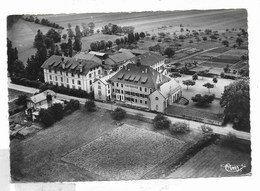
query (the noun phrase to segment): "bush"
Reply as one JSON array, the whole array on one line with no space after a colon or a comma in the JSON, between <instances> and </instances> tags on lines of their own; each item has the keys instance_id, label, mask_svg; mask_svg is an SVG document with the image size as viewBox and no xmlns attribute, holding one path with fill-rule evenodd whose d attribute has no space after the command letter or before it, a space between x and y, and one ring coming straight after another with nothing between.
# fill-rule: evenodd
<instances>
[{"instance_id":1,"label":"bush","mask_svg":"<svg viewBox=\"0 0 260 191\"><path fill-rule=\"evenodd\" d=\"M194 102L196 102L196 105L201 106L205 106L213 102L215 98L215 95L214 94L208 95L206 94L202 96L201 94L196 94L195 96L190 99Z\"/></svg>"},{"instance_id":2,"label":"bush","mask_svg":"<svg viewBox=\"0 0 260 191\"><path fill-rule=\"evenodd\" d=\"M213 130L210 126L203 124L205 125L201 125L201 127L200 127L204 134L213 134Z\"/></svg>"},{"instance_id":3,"label":"bush","mask_svg":"<svg viewBox=\"0 0 260 191\"><path fill-rule=\"evenodd\" d=\"M89 100L85 102L85 106L84 106L86 110L91 112L95 111L96 106L94 100Z\"/></svg>"},{"instance_id":4,"label":"bush","mask_svg":"<svg viewBox=\"0 0 260 191\"><path fill-rule=\"evenodd\" d=\"M171 121L166 117L162 114L158 113L160 114L157 114L153 120L153 124L154 128L159 129L166 129L170 127L171 123Z\"/></svg>"},{"instance_id":5,"label":"bush","mask_svg":"<svg viewBox=\"0 0 260 191\"><path fill-rule=\"evenodd\" d=\"M46 128L54 124L55 120L52 114L53 113L48 110L42 109L41 109L39 113L39 118L40 122L42 122Z\"/></svg>"},{"instance_id":6,"label":"bush","mask_svg":"<svg viewBox=\"0 0 260 191\"><path fill-rule=\"evenodd\" d=\"M80 108L80 104L78 100L71 99L69 103L71 107L71 110L74 111L81 109Z\"/></svg>"},{"instance_id":7,"label":"bush","mask_svg":"<svg viewBox=\"0 0 260 191\"><path fill-rule=\"evenodd\" d=\"M27 96L25 93L24 95L20 95L15 103L17 105L19 105L26 106L27 102Z\"/></svg>"},{"instance_id":8,"label":"bush","mask_svg":"<svg viewBox=\"0 0 260 191\"><path fill-rule=\"evenodd\" d=\"M187 124L183 122L177 122L173 124L172 124L169 129L171 133L185 133L189 131L190 131L188 124Z\"/></svg>"},{"instance_id":9,"label":"bush","mask_svg":"<svg viewBox=\"0 0 260 191\"><path fill-rule=\"evenodd\" d=\"M121 120L125 118L126 118L126 111L123 109L119 107L118 107L113 111L112 111L111 115L112 119L120 121Z\"/></svg>"},{"instance_id":10,"label":"bush","mask_svg":"<svg viewBox=\"0 0 260 191\"><path fill-rule=\"evenodd\" d=\"M57 121L58 121L62 119L64 115L64 112L62 104L58 103L56 103L48 109L53 115L53 116L56 122Z\"/></svg>"},{"instance_id":11,"label":"bush","mask_svg":"<svg viewBox=\"0 0 260 191\"><path fill-rule=\"evenodd\" d=\"M158 42L161 42L162 40L163 39L158 39Z\"/></svg>"}]
</instances>

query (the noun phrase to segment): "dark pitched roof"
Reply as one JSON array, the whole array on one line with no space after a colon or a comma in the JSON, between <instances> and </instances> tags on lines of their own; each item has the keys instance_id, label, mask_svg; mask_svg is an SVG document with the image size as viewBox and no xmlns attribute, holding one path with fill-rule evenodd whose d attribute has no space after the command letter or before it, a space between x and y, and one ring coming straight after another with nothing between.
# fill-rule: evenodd
<instances>
[{"instance_id":1,"label":"dark pitched roof","mask_svg":"<svg viewBox=\"0 0 260 191\"><path fill-rule=\"evenodd\" d=\"M118 63L129 60L130 59L135 57L135 55L130 52L121 52L123 53L119 53L112 55L111 55L108 57L114 61L114 62Z\"/></svg>"},{"instance_id":2,"label":"dark pitched roof","mask_svg":"<svg viewBox=\"0 0 260 191\"><path fill-rule=\"evenodd\" d=\"M129 60L132 61L134 63L138 60L136 59L140 59L140 60L142 64L142 65L151 66L165 59L164 57L155 53L151 52L147 52L143 54L138 56L131 59Z\"/></svg>"},{"instance_id":3,"label":"dark pitched roof","mask_svg":"<svg viewBox=\"0 0 260 191\"><path fill-rule=\"evenodd\" d=\"M118 82L123 83L136 85L146 87L155 89L156 87L157 89L157 82L159 82L159 84L163 84L170 80L171 79L166 76L161 74L155 70L148 66L144 65L137 66L136 64L128 64L128 65L124 67L119 71L111 78L109 80L113 82Z\"/></svg>"},{"instance_id":4,"label":"dark pitched roof","mask_svg":"<svg viewBox=\"0 0 260 191\"><path fill-rule=\"evenodd\" d=\"M66 71L74 73L80 73L80 69L82 68L82 74L86 74L90 71L89 70L93 68L102 65L98 63L91 60L79 59L75 58L65 57L54 55L45 61L41 67L45 69L54 69L62 71ZM64 64L64 69L62 65L62 64ZM62 58L64 58L63 62L62 59Z\"/></svg>"}]
</instances>

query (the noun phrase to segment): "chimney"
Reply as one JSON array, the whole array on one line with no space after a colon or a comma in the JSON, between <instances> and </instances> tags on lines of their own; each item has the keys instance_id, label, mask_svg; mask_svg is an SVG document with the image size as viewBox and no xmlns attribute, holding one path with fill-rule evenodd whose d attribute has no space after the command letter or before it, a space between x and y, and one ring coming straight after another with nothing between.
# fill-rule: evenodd
<instances>
[{"instance_id":1,"label":"chimney","mask_svg":"<svg viewBox=\"0 0 260 191\"><path fill-rule=\"evenodd\" d=\"M80 61L79 64L80 73L82 73L83 69L82 63Z\"/></svg>"},{"instance_id":2,"label":"chimney","mask_svg":"<svg viewBox=\"0 0 260 191\"><path fill-rule=\"evenodd\" d=\"M65 66L64 57L61 58L62 64L62 69L65 69Z\"/></svg>"},{"instance_id":3,"label":"chimney","mask_svg":"<svg viewBox=\"0 0 260 191\"><path fill-rule=\"evenodd\" d=\"M52 95L49 95L49 92L47 91L46 97L48 108L52 106Z\"/></svg>"},{"instance_id":4,"label":"chimney","mask_svg":"<svg viewBox=\"0 0 260 191\"><path fill-rule=\"evenodd\" d=\"M141 62L140 58L137 58L136 62L136 66L139 66L137 67L141 66Z\"/></svg>"}]
</instances>

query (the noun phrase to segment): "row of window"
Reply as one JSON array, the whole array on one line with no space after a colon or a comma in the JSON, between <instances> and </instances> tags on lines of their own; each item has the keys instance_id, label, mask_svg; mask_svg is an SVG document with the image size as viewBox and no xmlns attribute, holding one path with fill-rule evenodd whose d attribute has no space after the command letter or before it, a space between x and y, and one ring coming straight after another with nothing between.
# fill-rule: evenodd
<instances>
[{"instance_id":1,"label":"row of window","mask_svg":"<svg viewBox=\"0 0 260 191\"><path fill-rule=\"evenodd\" d=\"M118 86L119 88L120 84L122 89L124 86L124 84L121 84L112 82L112 86L115 86L115 84L117 88ZM144 92L148 92L148 88L144 87L139 87L139 91L143 91L144 89ZM150 93L152 93L152 89L150 89Z\"/></svg>"},{"instance_id":2,"label":"row of window","mask_svg":"<svg viewBox=\"0 0 260 191\"><path fill-rule=\"evenodd\" d=\"M148 95L144 94L138 93L127 91L120 90L118 89L114 89L113 87L112 92L115 93L125 94L125 96L130 95L128 96L133 96L145 98L148 98Z\"/></svg>"},{"instance_id":3,"label":"row of window","mask_svg":"<svg viewBox=\"0 0 260 191\"><path fill-rule=\"evenodd\" d=\"M138 99L126 97L125 98L126 101L130 101L133 102L138 103ZM148 102L146 101L144 101L140 99L139 102L140 104L144 104L143 103L147 105Z\"/></svg>"},{"instance_id":4,"label":"row of window","mask_svg":"<svg viewBox=\"0 0 260 191\"><path fill-rule=\"evenodd\" d=\"M60 80L63 84L64 80L63 77L60 77ZM77 80L77 84L80 85L81 85L81 81L79 80ZM58 82L58 78L59 77L55 76L55 81ZM71 80L73 85L74 83L75 85L75 80L74 79ZM49 76L51 81L53 80L52 75ZM67 77L67 83L69 83L69 79ZM91 81L91 80L90 79L90 81Z\"/></svg>"},{"instance_id":5,"label":"row of window","mask_svg":"<svg viewBox=\"0 0 260 191\"><path fill-rule=\"evenodd\" d=\"M75 75L74 73L70 73L72 77L75 77ZM98 70L98 75L102 74L101 73L101 70ZM67 72L65 72L66 76L69 76L69 73ZM80 78L80 74L78 74L80 73L76 74L78 77L79 78ZM89 78L93 77L92 76L92 74L89 74ZM57 74L57 70L54 70L54 73ZM96 77L96 73L95 71L93 76ZM49 69L49 73L53 72L51 71L53 70ZM60 75L62 75L62 71L59 71Z\"/></svg>"}]
</instances>

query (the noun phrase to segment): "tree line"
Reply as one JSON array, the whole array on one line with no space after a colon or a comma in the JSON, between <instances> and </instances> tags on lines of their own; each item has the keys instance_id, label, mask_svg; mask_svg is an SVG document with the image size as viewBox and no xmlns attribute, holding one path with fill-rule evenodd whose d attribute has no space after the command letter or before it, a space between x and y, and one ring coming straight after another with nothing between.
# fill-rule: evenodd
<instances>
[{"instance_id":1,"label":"tree line","mask_svg":"<svg viewBox=\"0 0 260 191\"><path fill-rule=\"evenodd\" d=\"M64 27L60 26L60 25L53 22L51 22L47 19L43 18L40 20L39 18L32 16L24 16L23 19L29 22L33 22L37 24L41 24L42 25L47 26L58 29L64 29Z\"/></svg>"},{"instance_id":2,"label":"tree line","mask_svg":"<svg viewBox=\"0 0 260 191\"><path fill-rule=\"evenodd\" d=\"M103 26L101 32L104 34L115 35L123 33L126 34L134 33L134 27L132 26L124 26L122 27L115 24L109 23L107 25Z\"/></svg>"}]
</instances>

